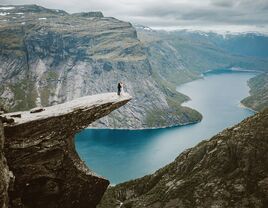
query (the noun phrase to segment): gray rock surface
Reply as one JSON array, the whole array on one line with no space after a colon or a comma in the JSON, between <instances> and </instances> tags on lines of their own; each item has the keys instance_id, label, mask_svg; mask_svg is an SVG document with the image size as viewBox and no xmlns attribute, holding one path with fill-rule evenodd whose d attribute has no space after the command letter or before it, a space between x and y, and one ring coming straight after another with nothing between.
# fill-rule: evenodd
<instances>
[{"instance_id":1,"label":"gray rock surface","mask_svg":"<svg viewBox=\"0 0 268 208\"><path fill-rule=\"evenodd\" d=\"M44 108L44 111L37 113L30 113L29 111L19 112L21 117L14 117L14 123L10 124L5 124L4 128L5 140L4 148L5 156L8 162L9 169L14 173L15 177L14 185L9 190L9 207L14 208L49 208L86 208L95 207L100 200L109 183L109 181L97 175L88 168L83 161L81 161L74 148L74 135L94 121L106 115L127 103L132 98L127 94L118 97L116 93L106 93L97 95L84 97L62 104ZM7 206L6 190L8 184L6 163L0 150L0 168L1 192L0 199L3 198L6 208ZM0 115L4 117L10 117L18 112ZM1 131L1 147L3 146L2 141L2 128Z\"/></svg>"},{"instance_id":2,"label":"gray rock surface","mask_svg":"<svg viewBox=\"0 0 268 208\"><path fill-rule=\"evenodd\" d=\"M153 174L112 187L107 190L98 208L111 208L115 207L134 208L148 207L153 208L205 208L209 207L214 208L249 208L247 207L261 208L268 207L268 108L264 111L246 119L239 124L231 128L227 129L216 135L207 141L203 141L193 148L186 150L175 159L175 161L157 171Z\"/></svg>"},{"instance_id":3,"label":"gray rock surface","mask_svg":"<svg viewBox=\"0 0 268 208\"><path fill-rule=\"evenodd\" d=\"M0 120L0 208L8 208L9 199L8 195L8 191L10 179L10 174L6 159L3 151L5 139L4 138L4 131L2 122Z\"/></svg>"}]
</instances>

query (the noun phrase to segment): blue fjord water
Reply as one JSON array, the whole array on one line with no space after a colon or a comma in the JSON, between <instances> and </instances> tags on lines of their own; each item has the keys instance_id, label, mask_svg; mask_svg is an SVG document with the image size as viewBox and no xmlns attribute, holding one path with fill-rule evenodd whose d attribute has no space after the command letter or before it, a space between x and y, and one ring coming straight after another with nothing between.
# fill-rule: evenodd
<instances>
[{"instance_id":1,"label":"blue fjord water","mask_svg":"<svg viewBox=\"0 0 268 208\"><path fill-rule=\"evenodd\" d=\"M90 169L110 180L113 185L122 182L149 174L169 163L175 159L181 152L187 148L192 147L202 140L207 139L224 129L238 123L245 118L254 114L254 112L240 106L240 101L244 98L248 96L249 89L246 81L257 74L250 72L238 72L222 70L205 73L203 79L196 80L178 87L177 90L189 96L192 99L183 105L196 109L204 116L200 123L185 126L159 129L135 130L90 129L86 129L76 135L75 141L76 149L82 160L84 160Z\"/></svg>"}]
</instances>

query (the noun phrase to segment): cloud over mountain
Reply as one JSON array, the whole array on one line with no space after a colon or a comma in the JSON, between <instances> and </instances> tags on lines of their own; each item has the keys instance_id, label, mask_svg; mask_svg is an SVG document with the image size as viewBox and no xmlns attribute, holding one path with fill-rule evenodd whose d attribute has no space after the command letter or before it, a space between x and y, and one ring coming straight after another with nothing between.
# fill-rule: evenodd
<instances>
[{"instance_id":1,"label":"cloud over mountain","mask_svg":"<svg viewBox=\"0 0 268 208\"><path fill-rule=\"evenodd\" d=\"M201 1L197 0L165 0L164 2L161 0L82 0L57 0L59 1L49 0L44 1L42 0L1 0L0 3L5 4L36 4L51 8L63 9L69 12L75 12L96 10L100 10L107 16L112 16L124 20L157 28L182 28L223 30L239 31L250 30L264 32L268 33L268 0L257 0L253 1L249 0L205 0Z\"/></svg>"}]
</instances>

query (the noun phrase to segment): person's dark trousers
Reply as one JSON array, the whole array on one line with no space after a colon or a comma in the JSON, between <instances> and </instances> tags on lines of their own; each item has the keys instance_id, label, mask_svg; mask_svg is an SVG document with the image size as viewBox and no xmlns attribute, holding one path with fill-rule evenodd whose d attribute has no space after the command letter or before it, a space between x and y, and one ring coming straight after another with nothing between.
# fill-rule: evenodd
<instances>
[{"instance_id":1,"label":"person's dark trousers","mask_svg":"<svg viewBox=\"0 0 268 208\"><path fill-rule=\"evenodd\" d=\"M121 94L121 90L118 90L117 94L120 95Z\"/></svg>"}]
</instances>

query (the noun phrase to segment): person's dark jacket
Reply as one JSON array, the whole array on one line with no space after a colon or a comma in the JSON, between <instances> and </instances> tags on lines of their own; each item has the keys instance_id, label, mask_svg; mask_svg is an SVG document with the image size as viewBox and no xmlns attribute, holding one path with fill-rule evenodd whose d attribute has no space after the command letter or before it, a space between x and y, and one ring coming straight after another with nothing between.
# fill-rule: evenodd
<instances>
[{"instance_id":1,"label":"person's dark jacket","mask_svg":"<svg viewBox=\"0 0 268 208\"><path fill-rule=\"evenodd\" d=\"M122 84L118 83L118 88L117 86L118 90L118 95L120 95L122 86L120 85Z\"/></svg>"}]
</instances>

